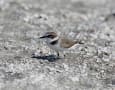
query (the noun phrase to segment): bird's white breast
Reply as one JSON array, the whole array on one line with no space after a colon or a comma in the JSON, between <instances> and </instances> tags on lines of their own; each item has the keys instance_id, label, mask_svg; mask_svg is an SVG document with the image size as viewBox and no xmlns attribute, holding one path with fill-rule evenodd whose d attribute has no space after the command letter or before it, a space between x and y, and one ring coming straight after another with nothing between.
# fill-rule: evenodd
<instances>
[{"instance_id":1,"label":"bird's white breast","mask_svg":"<svg viewBox=\"0 0 115 90\"><path fill-rule=\"evenodd\" d=\"M50 48L56 51L63 51L65 49L61 47L60 48L60 43L54 44L56 45L52 45L49 43L47 43Z\"/></svg>"}]
</instances>

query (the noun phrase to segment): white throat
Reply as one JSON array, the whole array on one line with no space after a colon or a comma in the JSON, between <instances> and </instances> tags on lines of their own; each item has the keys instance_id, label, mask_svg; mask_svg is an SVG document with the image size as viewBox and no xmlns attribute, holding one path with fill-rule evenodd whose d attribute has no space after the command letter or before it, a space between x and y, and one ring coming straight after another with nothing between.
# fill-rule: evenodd
<instances>
[{"instance_id":1,"label":"white throat","mask_svg":"<svg viewBox=\"0 0 115 90\"><path fill-rule=\"evenodd\" d=\"M45 40L47 44L48 44L59 39L58 35L57 37L56 37L53 39L48 38Z\"/></svg>"},{"instance_id":2,"label":"white throat","mask_svg":"<svg viewBox=\"0 0 115 90\"><path fill-rule=\"evenodd\" d=\"M49 42L55 41L59 39L58 35L57 37L56 37Z\"/></svg>"}]
</instances>

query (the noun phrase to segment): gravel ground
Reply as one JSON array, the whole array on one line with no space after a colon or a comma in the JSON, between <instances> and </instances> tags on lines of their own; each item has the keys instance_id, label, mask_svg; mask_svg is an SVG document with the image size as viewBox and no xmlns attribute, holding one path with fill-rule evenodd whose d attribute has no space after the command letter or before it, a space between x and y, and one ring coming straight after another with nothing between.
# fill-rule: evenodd
<instances>
[{"instance_id":1,"label":"gravel ground","mask_svg":"<svg viewBox=\"0 0 115 90\"><path fill-rule=\"evenodd\" d=\"M0 90L115 90L115 0L0 0ZM55 52L48 47L44 42L38 39L38 37L47 31L54 31L60 33L69 37L69 38L82 40L85 44L78 44L75 49L70 51L66 51L66 57L62 59L62 58L58 59L54 57ZM34 54L36 57L31 56Z\"/></svg>"}]
</instances>

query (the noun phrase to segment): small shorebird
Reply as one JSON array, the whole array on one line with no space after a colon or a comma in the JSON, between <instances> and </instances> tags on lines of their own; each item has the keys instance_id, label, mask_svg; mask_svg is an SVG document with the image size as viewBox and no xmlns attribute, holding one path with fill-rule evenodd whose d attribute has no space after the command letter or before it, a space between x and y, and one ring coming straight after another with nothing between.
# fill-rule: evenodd
<instances>
[{"instance_id":1,"label":"small shorebird","mask_svg":"<svg viewBox=\"0 0 115 90\"><path fill-rule=\"evenodd\" d=\"M40 39L45 39L45 41L50 48L56 51L58 58L59 56L59 52L63 52L64 50L68 50L69 49L78 43L82 43L81 42L72 40L67 38L61 37L55 32L47 32L42 36L41 35Z\"/></svg>"}]
</instances>

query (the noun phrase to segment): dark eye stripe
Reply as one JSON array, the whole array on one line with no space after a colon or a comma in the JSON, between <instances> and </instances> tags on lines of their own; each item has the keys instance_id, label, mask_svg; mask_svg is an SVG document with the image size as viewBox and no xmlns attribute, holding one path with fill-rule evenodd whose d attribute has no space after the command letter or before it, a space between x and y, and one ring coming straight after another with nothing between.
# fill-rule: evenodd
<instances>
[{"instance_id":1,"label":"dark eye stripe","mask_svg":"<svg viewBox=\"0 0 115 90\"><path fill-rule=\"evenodd\" d=\"M55 36L51 35L46 36L49 38L55 38Z\"/></svg>"}]
</instances>

